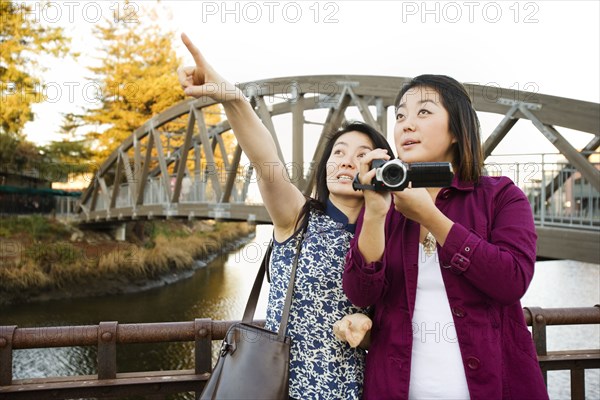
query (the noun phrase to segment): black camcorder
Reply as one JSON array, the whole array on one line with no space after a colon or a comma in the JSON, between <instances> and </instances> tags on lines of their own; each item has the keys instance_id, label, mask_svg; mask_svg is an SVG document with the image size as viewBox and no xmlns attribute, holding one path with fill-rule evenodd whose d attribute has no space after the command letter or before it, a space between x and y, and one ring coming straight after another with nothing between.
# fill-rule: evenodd
<instances>
[{"instance_id":1,"label":"black camcorder","mask_svg":"<svg viewBox=\"0 0 600 400\"><path fill-rule=\"evenodd\" d=\"M450 186L454 175L451 163L447 162L424 162L406 163L397 159L386 161L382 159L374 159L371 166L376 170L376 174L372 181L372 185L361 185L358 181L358 174L353 183L354 190L368 189L378 191L403 191L411 182L411 187L415 188L420 187L443 187Z\"/></svg>"}]
</instances>

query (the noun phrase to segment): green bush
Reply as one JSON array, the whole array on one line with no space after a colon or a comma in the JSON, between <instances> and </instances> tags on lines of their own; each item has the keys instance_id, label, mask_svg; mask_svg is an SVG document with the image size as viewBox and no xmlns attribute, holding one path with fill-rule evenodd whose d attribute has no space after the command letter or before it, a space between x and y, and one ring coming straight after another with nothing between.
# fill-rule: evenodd
<instances>
[{"instance_id":1,"label":"green bush","mask_svg":"<svg viewBox=\"0 0 600 400\"><path fill-rule=\"evenodd\" d=\"M30 235L33 240L39 240L54 239L58 236L63 237L68 234L68 230L60 224L52 221L44 216L36 215L30 215L28 216L19 216L3 217L0 223L1 227L0 236L6 237L11 235L22 234Z\"/></svg>"},{"instance_id":2,"label":"green bush","mask_svg":"<svg viewBox=\"0 0 600 400\"><path fill-rule=\"evenodd\" d=\"M74 264L79 260L83 258L83 254L82 250L75 247L71 244L67 242L59 242L42 246L33 246L28 248L25 252L26 256L37 264L44 272L48 273L54 265L59 265Z\"/></svg>"}]
</instances>

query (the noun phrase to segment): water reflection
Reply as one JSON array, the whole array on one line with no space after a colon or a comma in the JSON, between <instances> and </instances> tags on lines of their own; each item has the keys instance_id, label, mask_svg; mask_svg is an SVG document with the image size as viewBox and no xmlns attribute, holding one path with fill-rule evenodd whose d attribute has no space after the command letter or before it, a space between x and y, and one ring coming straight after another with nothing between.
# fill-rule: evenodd
<instances>
[{"instance_id":1,"label":"water reflection","mask_svg":"<svg viewBox=\"0 0 600 400\"><path fill-rule=\"evenodd\" d=\"M60 376L91 375L97 373L95 363L97 352L96 347L64 347L48 349L39 349L15 350L13 354L13 379L32 378L41 378L51 376Z\"/></svg>"},{"instance_id":2,"label":"water reflection","mask_svg":"<svg viewBox=\"0 0 600 400\"><path fill-rule=\"evenodd\" d=\"M240 319L256 273L272 231L271 226L258 226L256 238L241 249L219 257L191 277L169 285L139 293L93 298L55 301L39 304L12 306L0 310L0 325L16 325L23 327L70 325L95 325L102 321L117 321L121 323L188 321L198 318L210 318L220 320ZM588 307L600 303L600 265L570 261L546 261L537 263L535 277L522 302L524 306L555 307ZM19 350L14 352L13 373L15 379L69 375L96 375L96 349L91 347ZM192 369L194 364L193 344L172 344L122 345L117 348L118 372L127 372L178 369ZM598 325L586 326L548 327L548 350L600 348L600 334ZM570 398L569 371L549 372L549 390L553 399ZM586 398L600 398L600 370L586 371ZM267 285L266 281L257 308L256 318L263 319L266 313ZM191 394L177 396L177 399L194 399Z\"/></svg>"}]
</instances>

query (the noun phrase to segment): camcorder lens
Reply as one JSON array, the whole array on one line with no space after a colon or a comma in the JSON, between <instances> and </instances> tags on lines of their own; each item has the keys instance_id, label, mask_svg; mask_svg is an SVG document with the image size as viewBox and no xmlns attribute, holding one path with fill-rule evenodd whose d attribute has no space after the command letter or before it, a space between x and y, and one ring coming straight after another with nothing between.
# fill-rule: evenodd
<instances>
[{"instance_id":1,"label":"camcorder lens","mask_svg":"<svg viewBox=\"0 0 600 400\"><path fill-rule=\"evenodd\" d=\"M382 173L382 180L386 185L394 187L399 185L403 182L404 178L404 171L399 165L395 164L388 164L384 165Z\"/></svg>"}]
</instances>

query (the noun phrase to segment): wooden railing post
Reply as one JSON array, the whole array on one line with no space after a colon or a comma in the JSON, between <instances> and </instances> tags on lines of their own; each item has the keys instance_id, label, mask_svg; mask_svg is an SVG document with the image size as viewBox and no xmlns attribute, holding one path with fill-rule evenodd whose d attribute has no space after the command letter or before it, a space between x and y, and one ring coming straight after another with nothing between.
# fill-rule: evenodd
<instances>
[{"instance_id":1,"label":"wooden railing post","mask_svg":"<svg viewBox=\"0 0 600 400\"><path fill-rule=\"evenodd\" d=\"M542 308L538 307L526 307L523 309L530 313L531 318L532 334L538 356L543 356L547 355L546 328L546 320L543 314ZM544 380L547 387L547 370L542 367L542 372Z\"/></svg>"},{"instance_id":2,"label":"wooden railing post","mask_svg":"<svg viewBox=\"0 0 600 400\"><path fill-rule=\"evenodd\" d=\"M17 326L0 326L0 386L7 386L12 384L12 350L13 336Z\"/></svg>"},{"instance_id":3,"label":"wooden railing post","mask_svg":"<svg viewBox=\"0 0 600 400\"><path fill-rule=\"evenodd\" d=\"M212 372L212 319L195 319L194 322L195 344L195 374L201 374Z\"/></svg>"},{"instance_id":4,"label":"wooden railing post","mask_svg":"<svg viewBox=\"0 0 600 400\"><path fill-rule=\"evenodd\" d=\"M102 380L105 379L116 379L116 352L117 330L118 322L113 321L111 322L100 322L98 332L98 354L97 358L98 362L98 379Z\"/></svg>"}]
</instances>

